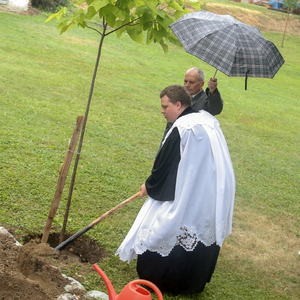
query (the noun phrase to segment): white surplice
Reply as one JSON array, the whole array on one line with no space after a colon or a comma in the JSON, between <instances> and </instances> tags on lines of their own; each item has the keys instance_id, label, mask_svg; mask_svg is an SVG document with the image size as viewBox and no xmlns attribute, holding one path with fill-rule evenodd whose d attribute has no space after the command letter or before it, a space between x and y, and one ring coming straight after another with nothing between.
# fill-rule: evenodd
<instances>
[{"instance_id":1,"label":"white surplice","mask_svg":"<svg viewBox=\"0 0 300 300\"><path fill-rule=\"evenodd\" d=\"M235 191L235 179L231 159L225 139L217 119L202 109L199 113L193 113L183 116L176 120L164 140L165 141L176 126L180 136L180 149L181 157L178 167L174 201L157 201L148 196L130 230L116 253L124 261L130 261L147 250L154 251L163 256L167 256L175 245L180 245L187 251L192 251L200 240L206 247L214 243L221 246L225 238L231 233Z\"/></svg>"}]
</instances>

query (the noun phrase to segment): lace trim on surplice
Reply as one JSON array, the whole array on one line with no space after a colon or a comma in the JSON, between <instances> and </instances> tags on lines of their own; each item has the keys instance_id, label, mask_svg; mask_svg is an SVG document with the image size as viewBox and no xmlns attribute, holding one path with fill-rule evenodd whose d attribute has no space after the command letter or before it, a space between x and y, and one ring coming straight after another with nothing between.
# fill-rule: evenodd
<instances>
[{"instance_id":1,"label":"lace trim on surplice","mask_svg":"<svg viewBox=\"0 0 300 300\"><path fill-rule=\"evenodd\" d=\"M153 249L153 247L149 247L149 243L151 239L151 230L143 229L138 232L138 245L139 250L136 253L141 254L147 250L159 252L158 253L163 256L167 256L170 253L174 246L179 245L187 251L193 251L196 247L199 241L203 242L207 246L209 246L215 242L215 238L213 234L213 229L208 229L203 238L198 237L197 232L197 228L193 226L182 226L178 231L176 235L176 240L175 244L171 244L166 240L162 240L156 249ZM221 226L222 230L225 228Z\"/></svg>"}]
</instances>

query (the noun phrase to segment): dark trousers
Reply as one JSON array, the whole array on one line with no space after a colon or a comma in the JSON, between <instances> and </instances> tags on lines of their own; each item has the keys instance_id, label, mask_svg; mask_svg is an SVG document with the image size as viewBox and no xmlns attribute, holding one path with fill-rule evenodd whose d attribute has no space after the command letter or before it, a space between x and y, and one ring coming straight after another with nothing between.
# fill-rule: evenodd
<instances>
[{"instance_id":1,"label":"dark trousers","mask_svg":"<svg viewBox=\"0 0 300 300\"><path fill-rule=\"evenodd\" d=\"M193 251L186 251L180 246L175 246L171 252L167 257L163 257L159 254L155 252L147 251L141 255L138 255L137 266L137 271L141 279L149 280L153 283L163 292L168 292L176 295L179 294L184 294L199 293L203 291L206 283L209 282L214 271L217 261L220 249L220 247L215 244L207 247L203 244L199 242Z\"/></svg>"}]
</instances>

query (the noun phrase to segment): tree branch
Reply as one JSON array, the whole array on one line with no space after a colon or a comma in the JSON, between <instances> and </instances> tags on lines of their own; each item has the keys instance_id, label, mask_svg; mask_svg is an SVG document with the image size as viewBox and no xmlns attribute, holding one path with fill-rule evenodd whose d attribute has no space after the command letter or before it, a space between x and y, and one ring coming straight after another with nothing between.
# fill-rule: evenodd
<instances>
[{"instance_id":1,"label":"tree branch","mask_svg":"<svg viewBox=\"0 0 300 300\"><path fill-rule=\"evenodd\" d=\"M133 23L139 19L141 18L139 17L140 18L136 18L136 19L129 22L123 25L118 28L113 30L106 34L106 36L124 27L125 26L127 26ZM138 25L136 24L132 25L130 26L133 26Z\"/></svg>"},{"instance_id":2,"label":"tree branch","mask_svg":"<svg viewBox=\"0 0 300 300\"><path fill-rule=\"evenodd\" d=\"M95 31L101 35L102 37L102 33L98 30L95 28L91 27L87 25L86 26L86 27Z\"/></svg>"}]
</instances>

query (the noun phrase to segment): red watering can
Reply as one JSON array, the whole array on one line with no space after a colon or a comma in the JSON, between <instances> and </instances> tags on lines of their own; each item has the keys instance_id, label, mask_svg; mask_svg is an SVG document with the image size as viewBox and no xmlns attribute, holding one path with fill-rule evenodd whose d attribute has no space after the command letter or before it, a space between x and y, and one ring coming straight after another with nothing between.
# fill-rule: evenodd
<instances>
[{"instance_id":1,"label":"red watering can","mask_svg":"<svg viewBox=\"0 0 300 300\"><path fill-rule=\"evenodd\" d=\"M132 281L126 285L120 293L119 296L116 292L112 285L112 284L109 279L101 268L96 264L92 265L95 269L100 275L104 281L106 285L108 292L109 300L152 300L152 298L150 292L146 289L138 285L139 284L147 285L149 287L154 291L157 296L158 300L163 300L163 297L161 292L156 285L149 281L140 279Z\"/></svg>"}]
</instances>

